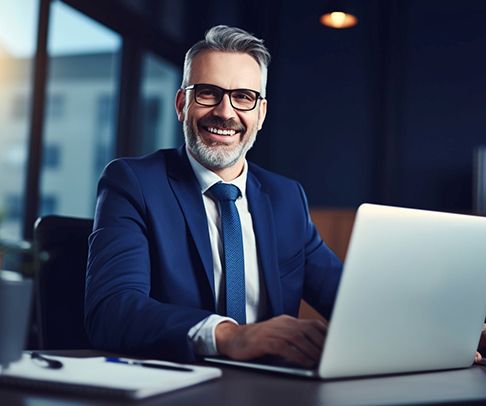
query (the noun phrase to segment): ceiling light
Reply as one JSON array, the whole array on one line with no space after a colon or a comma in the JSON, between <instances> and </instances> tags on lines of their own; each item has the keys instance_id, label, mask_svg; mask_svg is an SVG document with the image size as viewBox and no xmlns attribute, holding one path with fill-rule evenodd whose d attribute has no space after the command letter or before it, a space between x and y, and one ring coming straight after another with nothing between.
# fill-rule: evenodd
<instances>
[{"instance_id":1,"label":"ceiling light","mask_svg":"<svg viewBox=\"0 0 486 406\"><path fill-rule=\"evenodd\" d=\"M349 28L355 26L358 22L357 17L349 10L344 1L338 2L334 1L332 6L329 6L328 10L320 17L320 22L324 25L336 29L342 29Z\"/></svg>"}]
</instances>

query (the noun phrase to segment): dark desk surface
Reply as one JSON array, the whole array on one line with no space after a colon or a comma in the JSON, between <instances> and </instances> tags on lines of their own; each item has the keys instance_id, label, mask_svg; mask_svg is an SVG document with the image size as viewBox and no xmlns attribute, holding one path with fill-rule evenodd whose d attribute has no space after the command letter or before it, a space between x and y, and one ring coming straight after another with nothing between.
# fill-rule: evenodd
<instances>
[{"instance_id":1,"label":"dark desk surface","mask_svg":"<svg viewBox=\"0 0 486 406\"><path fill-rule=\"evenodd\" d=\"M146 405L227 405L236 406L261 405L265 406L278 405L387 405L420 404L486 404L486 367L474 366L469 369L373 378L331 381L327 382L247 370L231 367L223 367L223 378L145 400L136 403ZM28 391L17 389L0 388L0 405L56 406L109 405L119 405L121 401L114 401L79 396L58 394L51 392ZM61 355L100 355L99 353L74 351L70 352L63 351Z\"/></svg>"}]
</instances>

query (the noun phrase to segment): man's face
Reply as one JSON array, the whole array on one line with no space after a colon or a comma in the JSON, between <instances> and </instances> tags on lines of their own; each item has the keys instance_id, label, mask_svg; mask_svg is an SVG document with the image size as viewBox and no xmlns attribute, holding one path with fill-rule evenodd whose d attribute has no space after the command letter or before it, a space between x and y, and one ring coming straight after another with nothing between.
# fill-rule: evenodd
<instances>
[{"instance_id":1,"label":"man's face","mask_svg":"<svg viewBox=\"0 0 486 406\"><path fill-rule=\"evenodd\" d=\"M183 127L186 143L193 156L204 166L213 170L242 165L247 152L254 143L257 132L261 129L266 113L266 100L259 100L255 109L248 111L240 111L233 108L230 102L229 95L225 94L222 100L218 105L211 107L203 106L194 102L194 90L180 90L176 97L176 108L179 121L183 122ZM261 71L257 62L249 55L242 53L233 53L214 51L203 51L194 58L192 64L189 84L211 84L226 89L250 89L261 92Z\"/></svg>"}]
</instances>

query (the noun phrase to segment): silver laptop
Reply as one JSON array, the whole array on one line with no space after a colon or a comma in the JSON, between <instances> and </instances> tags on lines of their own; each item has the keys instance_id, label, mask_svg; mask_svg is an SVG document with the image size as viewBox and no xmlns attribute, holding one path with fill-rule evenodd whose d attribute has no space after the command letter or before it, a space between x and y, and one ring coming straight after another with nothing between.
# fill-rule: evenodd
<instances>
[{"instance_id":1,"label":"silver laptop","mask_svg":"<svg viewBox=\"0 0 486 406\"><path fill-rule=\"evenodd\" d=\"M242 362L219 358L208 358L209 361L320 378L335 378L461 368L472 364L486 312L486 218L471 216L367 204L363 204L358 211L353 230L329 330L318 368L314 370L270 365L253 362Z\"/></svg>"}]
</instances>

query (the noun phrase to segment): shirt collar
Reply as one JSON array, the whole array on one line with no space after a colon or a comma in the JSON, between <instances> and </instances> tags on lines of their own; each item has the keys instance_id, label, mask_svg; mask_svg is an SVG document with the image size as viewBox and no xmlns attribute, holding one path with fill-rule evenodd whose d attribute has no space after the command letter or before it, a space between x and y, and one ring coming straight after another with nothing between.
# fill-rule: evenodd
<instances>
[{"instance_id":1,"label":"shirt collar","mask_svg":"<svg viewBox=\"0 0 486 406\"><path fill-rule=\"evenodd\" d=\"M246 185L248 170L248 165L246 159L244 161L244 165L242 173L236 178L229 182L226 182L215 173L210 170L202 165L194 158L186 145L186 152L191 166L195 174L201 188L202 194L206 193L207 190L215 184L219 182L227 183L232 184L238 187L241 192L241 196L246 196Z\"/></svg>"}]
</instances>

